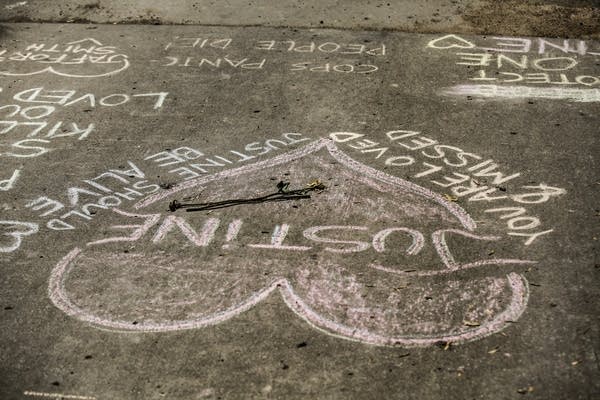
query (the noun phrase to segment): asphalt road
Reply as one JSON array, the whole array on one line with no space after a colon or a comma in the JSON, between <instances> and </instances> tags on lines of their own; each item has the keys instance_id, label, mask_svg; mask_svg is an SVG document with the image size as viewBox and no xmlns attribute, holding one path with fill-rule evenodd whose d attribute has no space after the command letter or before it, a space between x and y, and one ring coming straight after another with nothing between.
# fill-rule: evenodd
<instances>
[{"instance_id":1,"label":"asphalt road","mask_svg":"<svg viewBox=\"0 0 600 400\"><path fill-rule=\"evenodd\" d=\"M326 399L591 399L599 396L598 253L598 105L600 101L600 42L588 39L475 36L456 31L431 34L398 32L377 28L332 29L258 26L40 24L4 23L0 35L0 157L4 166L0 180L0 320L0 398L141 399L321 398Z\"/></svg>"}]
</instances>

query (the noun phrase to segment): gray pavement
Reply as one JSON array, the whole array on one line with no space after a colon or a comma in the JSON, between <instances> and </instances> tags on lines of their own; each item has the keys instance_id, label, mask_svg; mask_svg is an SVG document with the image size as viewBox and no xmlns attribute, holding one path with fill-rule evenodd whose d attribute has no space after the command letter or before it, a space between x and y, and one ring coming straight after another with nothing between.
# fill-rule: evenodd
<instances>
[{"instance_id":1,"label":"gray pavement","mask_svg":"<svg viewBox=\"0 0 600 400\"><path fill-rule=\"evenodd\" d=\"M64 0L59 2L46 0L0 0L0 22L46 22L176 24L326 28L361 30L385 30L428 33L498 34L496 35L590 38L600 39L600 0L438 0L417 1L405 0L382 1L346 0L297 1L291 0L272 1L268 0L181 1L167 5L161 0Z\"/></svg>"},{"instance_id":2,"label":"gray pavement","mask_svg":"<svg viewBox=\"0 0 600 400\"><path fill-rule=\"evenodd\" d=\"M432 34L396 32L346 21L339 26L353 29L310 29L312 13L294 27L107 25L60 23L4 23L0 35L0 157L4 166L0 181L0 289L0 399L62 398L69 399L382 399L591 399L599 396L598 273L598 105L600 101L600 43L594 39L475 36L456 30Z\"/></svg>"}]
</instances>

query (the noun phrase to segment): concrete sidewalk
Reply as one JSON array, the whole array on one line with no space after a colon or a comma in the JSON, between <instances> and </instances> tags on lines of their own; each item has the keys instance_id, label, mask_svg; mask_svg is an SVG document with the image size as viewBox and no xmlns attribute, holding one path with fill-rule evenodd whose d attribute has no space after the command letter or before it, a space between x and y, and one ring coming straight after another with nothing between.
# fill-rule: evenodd
<instances>
[{"instance_id":1,"label":"concrete sidewalk","mask_svg":"<svg viewBox=\"0 0 600 400\"><path fill-rule=\"evenodd\" d=\"M56 398L89 399L229 399L234 398L439 399L590 399L598 396L598 187L598 106L600 102L600 42L594 40L475 36L458 33L418 34L381 30L200 26L176 26L4 23L0 38L0 155L4 168L0 180L1 340L0 399Z\"/></svg>"},{"instance_id":2,"label":"concrete sidewalk","mask_svg":"<svg viewBox=\"0 0 600 400\"><path fill-rule=\"evenodd\" d=\"M0 22L42 22L128 24L170 24L315 28L328 28L358 30L387 30L420 33L453 33L512 36L534 36L568 38L591 38L600 39L600 2L596 0L505 0L501 2L493 0L434 0L422 1L400 0L388 1L338 0L304 1L283 0L275 2L270 0L180 1L166 6L164 2L153 0L65 0L61 1L35 0L22 1L0 0Z\"/></svg>"}]
</instances>

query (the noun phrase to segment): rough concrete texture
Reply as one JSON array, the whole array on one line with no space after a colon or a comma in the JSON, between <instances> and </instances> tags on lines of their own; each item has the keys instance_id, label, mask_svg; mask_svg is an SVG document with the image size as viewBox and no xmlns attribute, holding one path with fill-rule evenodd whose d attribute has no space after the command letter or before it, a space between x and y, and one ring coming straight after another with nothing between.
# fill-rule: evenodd
<instances>
[{"instance_id":1,"label":"rough concrete texture","mask_svg":"<svg viewBox=\"0 0 600 400\"><path fill-rule=\"evenodd\" d=\"M135 399L591 399L600 396L599 372L598 277L598 105L600 101L600 41L476 36L458 33L412 34L382 30L245 27L5 23L0 32L0 208L0 399Z\"/></svg>"},{"instance_id":2,"label":"rough concrete texture","mask_svg":"<svg viewBox=\"0 0 600 400\"><path fill-rule=\"evenodd\" d=\"M511 0L507 1L479 0L442 0L420 1L399 0L389 1L297 1L287 0L274 2L266 0L198 1L179 2L165 7L164 1L148 0L117 1L113 0L75 0L58 2L45 0L22 1L0 0L0 22L80 22L108 23L181 24L244 26L251 25L262 26L377 30L381 29L425 33L452 32L459 33L557 37L600 38L600 3L596 0Z\"/></svg>"}]
</instances>

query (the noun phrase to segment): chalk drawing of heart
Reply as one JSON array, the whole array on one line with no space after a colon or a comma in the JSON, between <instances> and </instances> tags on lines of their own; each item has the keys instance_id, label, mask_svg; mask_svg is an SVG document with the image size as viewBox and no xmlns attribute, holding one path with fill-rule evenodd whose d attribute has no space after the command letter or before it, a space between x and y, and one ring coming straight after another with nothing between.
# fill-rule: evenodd
<instances>
[{"instance_id":1,"label":"chalk drawing of heart","mask_svg":"<svg viewBox=\"0 0 600 400\"><path fill-rule=\"evenodd\" d=\"M11 252L19 248L22 241L23 237L31 235L38 232L38 225L34 223L21 222L17 221L0 221L0 225L4 225L8 227L9 230L2 233L1 236L9 238L8 240L0 239L0 252Z\"/></svg>"},{"instance_id":2,"label":"chalk drawing of heart","mask_svg":"<svg viewBox=\"0 0 600 400\"><path fill-rule=\"evenodd\" d=\"M104 46L98 40L91 38L87 38L65 44L65 54L44 52L43 48L38 54L34 54L28 59L23 59L23 55L19 52L13 60L9 55L3 63L4 69L0 71L0 75L9 76L28 76L49 73L65 77L82 78L90 78L110 76L117 74L129 68L130 64L127 55L116 53L115 48L111 46ZM78 50L82 46L92 46L99 54L89 54L85 48ZM67 57L70 54L73 58L67 58L61 61L61 57Z\"/></svg>"},{"instance_id":3,"label":"chalk drawing of heart","mask_svg":"<svg viewBox=\"0 0 600 400\"><path fill-rule=\"evenodd\" d=\"M276 292L288 307L314 328L336 337L375 345L426 346L442 342L464 343L499 331L522 315L528 301L528 284L524 276L510 269L533 261L514 259L465 260L471 253L462 249L498 239L476 232L476 224L462 208L427 189L359 163L339 150L332 141L323 139L268 160L196 178L141 200L131 211L117 210L112 217L119 223L94 240L72 250L55 266L49 281L49 297L56 306L70 316L105 329L154 332L201 328L224 322L252 308ZM169 201L193 195L205 202L252 197L271 192L281 176L297 186L318 177L328 188L308 199L241 205L205 212L166 212ZM272 316L284 324L288 314Z\"/></svg>"}]
</instances>

